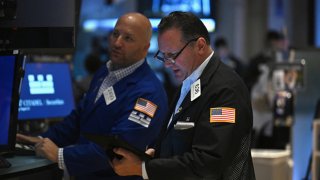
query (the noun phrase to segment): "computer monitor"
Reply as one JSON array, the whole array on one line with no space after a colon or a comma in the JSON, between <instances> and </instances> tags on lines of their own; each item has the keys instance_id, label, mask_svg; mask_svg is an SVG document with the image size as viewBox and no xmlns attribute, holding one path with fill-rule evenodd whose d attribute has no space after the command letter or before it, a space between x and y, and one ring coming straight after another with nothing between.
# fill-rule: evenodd
<instances>
[{"instance_id":1,"label":"computer monitor","mask_svg":"<svg viewBox=\"0 0 320 180\"><path fill-rule=\"evenodd\" d=\"M179 10L182 11L186 11L191 12L199 16L200 17L210 17L211 15L211 4L210 0L173 0L175 1L169 0L154 0L153 3L153 7L155 10L158 6L159 9L158 10L165 14L169 14L170 12ZM157 3L158 1L158 5Z\"/></svg>"},{"instance_id":2,"label":"computer monitor","mask_svg":"<svg viewBox=\"0 0 320 180\"><path fill-rule=\"evenodd\" d=\"M304 89L306 85L305 78L306 73L305 70L305 63L306 63L304 59L300 60L296 60L295 62L277 63L271 63L272 73L272 83L274 90L289 90L293 91L302 90Z\"/></svg>"},{"instance_id":3,"label":"computer monitor","mask_svg":"<svg viewBox=\"0 0 320 180\"><path fill-rule=\"evenodd\" d=\"M23 72L22 66L23 62L23 56L19 55L19 51L0 51L0 153L8 152L14 149L15 141L15 134L16 136L18 110L19 88L20 83Z\"/></svg>"},{"instance_id":4,"label":"computer monitor","mask_svg":"<svg viewBox=\"0 0 320 180\"><path fill-rule=\"evenodd\" d=\"M26 63L25 68L25 75L23 80L22 85L19 103L19 109L18 118L20 121L27 120L40 120L54 118L60 118L65 116L69 114L74 107L74 100L71 76L69 64L61 62L57 63L39 62L33 62L31 63Z\"/></svg>"},{"instance_id":5,"label":"computer monitor","mask_svg":"<svg viewBox=\"0 0 320 180\"><path fill-rule=\"evenodd\" d=\"M148 17L164 17L162 16L167 15L171 12L174 11L180 11L191 12L201 18L215 18L216 13L215 12L216 5L216 1L212 0L153 0L151 1L138 1L138 11L144 14Z\"/></svg>"},{"instance_id":6,"label":"computer monitor","mask_svg":"<svg viewBox=\"0 0 320 180\"><path fill-rule=\"evenodd\" d=\"M66 52L71 52L75 46L75 30L76 14L78 9L76 0L27 0L29 1L21 0L7 0L5 1L0 1L0 45L5 48L9 48L24 49L24 51L31 49L35 52L40 52L42 53L46 51L50 52L53 51L58 53L62 50L66 50ZM54 51L54 49L58 49L60 51Z\"/></svg>"}]
</instances>

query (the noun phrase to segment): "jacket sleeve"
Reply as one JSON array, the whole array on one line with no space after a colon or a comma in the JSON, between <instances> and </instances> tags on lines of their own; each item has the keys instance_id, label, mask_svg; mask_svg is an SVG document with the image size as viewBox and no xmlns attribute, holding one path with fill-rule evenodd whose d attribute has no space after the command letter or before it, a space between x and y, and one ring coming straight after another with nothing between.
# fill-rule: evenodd
<instances>
[{"instance_id":1,"label":"jacket sleeve","mask_svg":"<svg viewBox=\"0 0 320 180\"><path fill-rule=\"evenodd\" d=\"M100 84L103 79L103 75L104 71L102 67L95 76L94 76L87 93L77 106L69 115L64 118L64 120L50 127L46 132L41 134L42 137L47 137L51 139L52 141L60 147L71 145L77 142L80 132L80 117L82 116L82 112L87 108L86 106L91 98L95 91L97 91L97 84Z\"/></svg>"},{"instance_id":2,"label":"jacket sleeve","mask_svg":"<svg viewBox=\"0 0 320 180\"><path fill-rule=\"evenodd\" d=\"M81 116L81 112L84 107L83 108L83 103L80 103L76 109L71 112L68 116L64 118L64 120L49 128L45 133L41 134L42 137L47 137L51 139L57 146L62 147L70 145L76 143L77 140L79 136L79 131L80 121L79 117Z\"/></svg>"},{"instance_id":3,"label":"jacket sleeve","mask_svg":"<svg viewBox=\"0 0 320 180\"><path fill-rule=\"evenodd\" d=\"M110 134L116 134L129 143L144 151L147 146L154 141L157 136L161 126L163 125L164 117L167 111L167 103L165 95L161 90L150 90L144 87L144 90L138 89L128 93L124 101L120 103L122 107L117 107L122 110L115 118ZM64 158L68 171L72 175L79 175L97 171L102 170L106 173L110 173L114 174L113 170L109 163L109 159L102 148L93 143L86 143L84 144L76 145L68 147L64 149ZM157 109L148 127L145 127L138 123L130 120L129 119L130 114L135 110L133 110L138 98L143 98L152 102L157 105ZM140 113L140 117L144 116Z\"/></svg>"}]
</instances>

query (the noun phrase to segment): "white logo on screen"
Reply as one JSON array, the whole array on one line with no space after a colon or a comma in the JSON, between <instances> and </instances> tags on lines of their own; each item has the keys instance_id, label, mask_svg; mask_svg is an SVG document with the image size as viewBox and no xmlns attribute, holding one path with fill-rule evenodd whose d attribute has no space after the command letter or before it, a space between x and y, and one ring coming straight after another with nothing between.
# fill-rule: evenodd
<instances>
[{"instance_id":1,"label":"white logo on screen","mask_svg":"<svg viewBox=\"0 0 320 180\"><path fill-rule=\"evenodd\" d=\"M54 89L54 85L53 78L52 74L48 74L44 76L43 74L34 75L30 74L29 76L28 74L28 80L29 84L30 94L36 95L37 94L54 94L55 90ZM35 77L36 75L36 79Z\"/></svg>"}]
</instances>

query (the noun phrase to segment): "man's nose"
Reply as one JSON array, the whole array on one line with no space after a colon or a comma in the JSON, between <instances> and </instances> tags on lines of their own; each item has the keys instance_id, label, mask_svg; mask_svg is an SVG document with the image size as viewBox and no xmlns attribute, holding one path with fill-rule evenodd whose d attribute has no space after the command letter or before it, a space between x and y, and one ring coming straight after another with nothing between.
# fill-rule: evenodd
<instances>
[{"instance_id":1,"label":"man's nose","mask_svg":"<svg viewBox=\"0 0 320 180\"><path fill-rule=\"evenodd\" d=\"M122 37L120 36L116 38L115 37L114 44L116 47L121 47L122 45Z\"/></svg>"},{"instance_id":2,"label":"man's nose","mask_svg":"<svg viewBox=\"0 0 320 180\"><path fill-rule=\"evenodd\" d=\"M165 60L164 62L164 66L167 68L170 68L175 64L173 63L169 60Z\"/></svg>"}]
</instances>

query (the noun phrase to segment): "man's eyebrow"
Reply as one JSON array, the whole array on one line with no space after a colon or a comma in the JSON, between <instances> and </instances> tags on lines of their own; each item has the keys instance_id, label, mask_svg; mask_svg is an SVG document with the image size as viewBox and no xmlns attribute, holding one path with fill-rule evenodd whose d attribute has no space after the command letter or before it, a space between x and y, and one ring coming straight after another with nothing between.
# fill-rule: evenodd
<instances>
[{"instance_id":1,"label":"man's eyebrow","mask_svg":"<svg viewBox=\"0 0 320 180\"><path fill-rule=\"evenodd\" d=\"M138 36L131 32L122 32L124 33L120 33L124 35L124 36L128 36L132 38L136 38Z\"/></svg>"}]
</instances>

